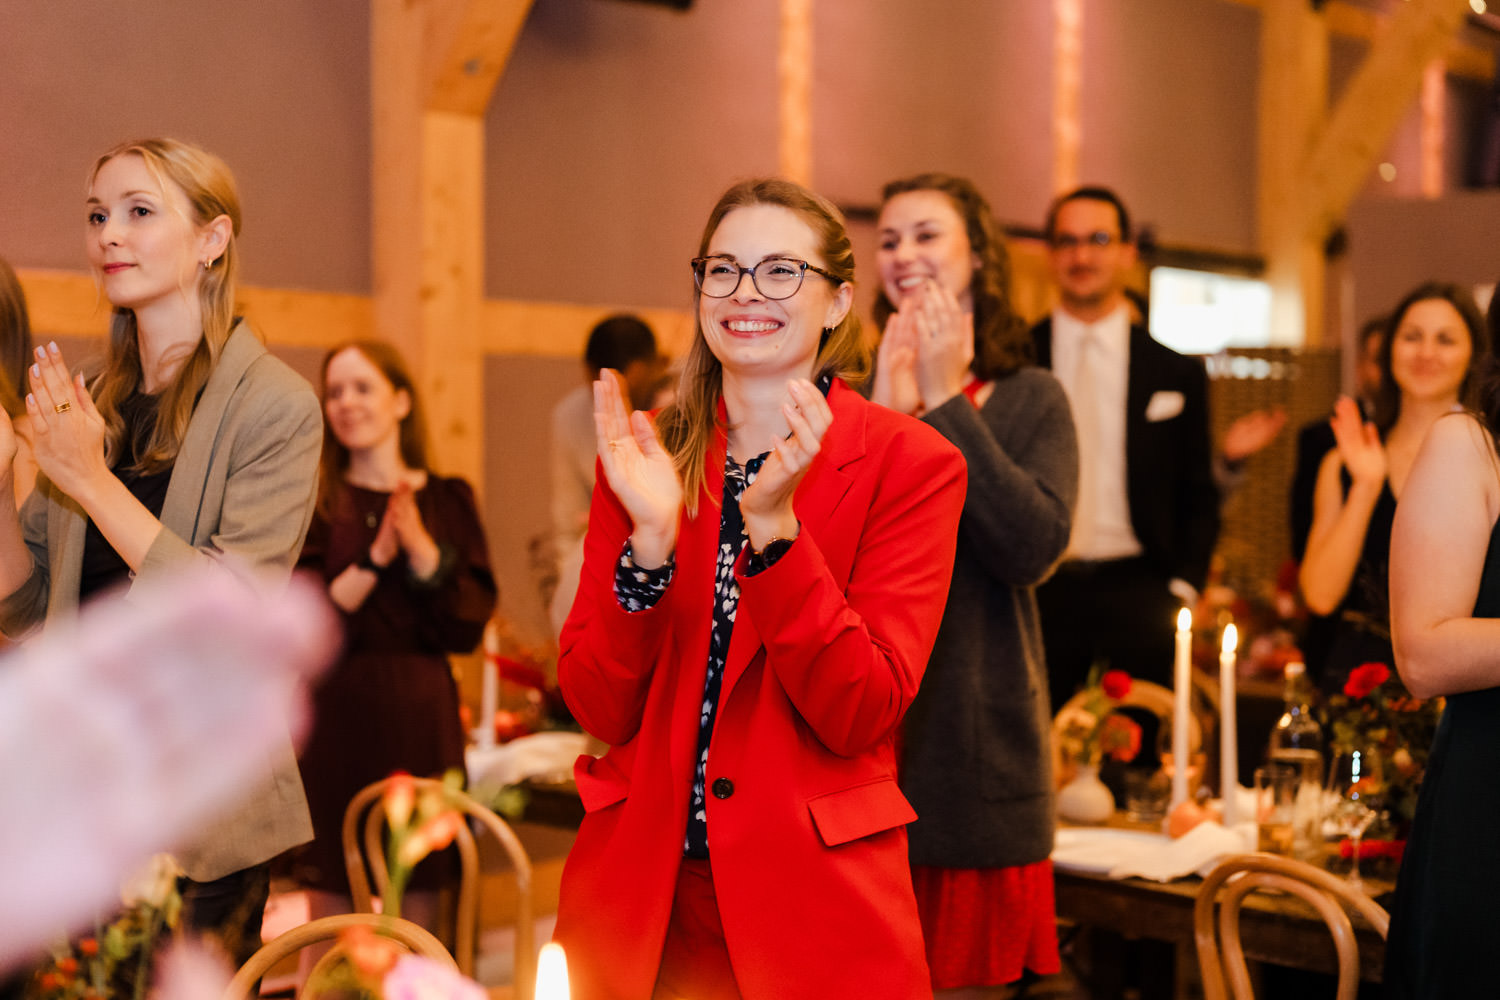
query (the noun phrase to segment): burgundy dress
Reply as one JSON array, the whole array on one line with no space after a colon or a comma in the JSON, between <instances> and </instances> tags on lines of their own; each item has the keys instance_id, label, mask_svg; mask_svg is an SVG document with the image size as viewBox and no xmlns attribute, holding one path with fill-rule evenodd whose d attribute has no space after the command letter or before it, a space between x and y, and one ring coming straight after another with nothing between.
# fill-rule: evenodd
<instances>
[{"instance_id":1,"label":"burgundy dress","mask_svg":"<svg viewBox=\"0 0 1500 1000\"><path fill-rule=\"evenodd\" d=\"M431 581L414 581L403 554L382 571L377 585L357 611L343 615L346 648L314 696L315 724L299 761L316 837L298 856L295 872L308 887L348 894L342 854L341 827L345 806L358 790L396 770L437 778L449 767L463 768L465 736L459 717L459 699L446 654L471 652L478 643L498 597L472 489L462 479L431 476L415 497L425 526L442 550L441 566ZM333 517L315 514L299 566L330 581L366 553L380 522L390 494L345 485L333 502ZM422 865L415 874L422 883L424 871L442 867Z\"/></svg>"}]
</instances>

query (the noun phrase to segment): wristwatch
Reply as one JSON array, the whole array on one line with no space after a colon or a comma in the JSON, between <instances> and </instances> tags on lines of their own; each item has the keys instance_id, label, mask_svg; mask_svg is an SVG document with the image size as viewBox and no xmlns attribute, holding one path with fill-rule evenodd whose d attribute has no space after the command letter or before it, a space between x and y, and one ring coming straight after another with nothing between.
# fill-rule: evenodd
<instances>
[{"instance_id":1,"label":"wristwatch","mask_svg":"<svg viewBox=\"0 0 1500 1000\"><path fill-rule=\"evenodd\" d=\"M367 547L360 555L355 562L354 565L359 568L379 575L386 568L375 563L372 557L371 548Z\"/></svg>"},{"instance_id":2,"label":"wristwatch","mask_svg":"<svg viewBox=\"0 0 1500 1000\"><path fill-rule=\"evenodd\" d=\"M781 537L773 537L760 551L752 548L746 562L746 576L752 576L770 567L786 554L795 540Z\"/></svg>"}]
</instances>

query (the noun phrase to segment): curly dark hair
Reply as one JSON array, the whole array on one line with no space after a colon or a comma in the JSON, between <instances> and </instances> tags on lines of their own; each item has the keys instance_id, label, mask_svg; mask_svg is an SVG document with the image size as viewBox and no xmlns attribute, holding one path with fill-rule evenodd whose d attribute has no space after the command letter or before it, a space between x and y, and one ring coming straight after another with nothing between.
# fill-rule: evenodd
<instances>
[{"instance_id":1,"label":"curly dark hair","mask_svg":"<svg viewBox=\"0 0 1500 1000\"><path fill-rule=\"evenodd\" d=\"M889 182L882 190L882 208L895 196L909 192L931 190L946 196L964 223L970 247L981 263L973 272L970 286L974 321L974 358L970 368L977 378L986 380L1007 374L1034 361L1032 343L1023 322L1012 310L1010 295L1010 264L1004 238L986 199L969 179L943 173L931 172ZM881 287L874 305L873 318L881 330L897 309Z\"/></svg>"}]
</instances>

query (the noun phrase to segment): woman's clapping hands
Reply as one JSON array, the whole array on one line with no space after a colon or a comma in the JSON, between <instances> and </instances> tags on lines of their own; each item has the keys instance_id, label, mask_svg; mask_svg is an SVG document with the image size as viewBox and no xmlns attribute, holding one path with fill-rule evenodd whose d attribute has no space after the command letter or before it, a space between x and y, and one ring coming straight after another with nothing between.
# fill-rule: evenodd
<instances>
[{"instance_id":1,"label":"woman's clapping hands","mask_svg":"<svg viewBox=\"0 0 1500 1000\"><path fill-rule=\"evenodd\" d=\"M89 483L98 477L110 475L104 451L105 425L81 376L71 375L56 343L36 349L36 359L30 371L31 390L26 399L27 410L33 425L35 455L41 471L62 491L80 500L86 496ZM14 453L13 437L7 432L0 432L11 440L8 447L0 442L0 455Z\"/></svg>"},{"instance_id":2,"label":"woman's clapping hands","mask_svg":"<svg viewBox=\"0 0 1500 1000\"><path fill-rule=\"evenodd\" d=\"M606 370L594 384L594 412L598 454L606 480L635 525L631 538L633 559L645 569L663 565L674 549L683 497L682 487L671 458L661 444L649 417L641 411L627 412L618 377Z\"/></svg>"},{"instance_id":3,"label":"woman's clapping hands","mask_svg":"<svg viewBox=\"0 0 1500 1000\"><path fill-rule=\"evenodd\" d=\"M1374 484L1383 482L1387 474L1387 456L1375 425L1364 421L1356 401L1344 395L1336 402L1331 424L1340 458L1354 481Z\"/></svg>"},{"instance_id":4,"label":"woman's clapping hands","mask_svg":"<svg viewBox=\"0 0 1500 1000\"><path fill-rule=\"evenodd\" d=\"M973 316L962 308L953 294L935 280L928 280L914 293L903 298L900 309L889 319L879 349L876 377L872 397L877 402L910 415L933 409L960 393L974 356Z\"/></svg>"},{"instance_id":5,"label":"woman's clapping hands","mask_svg":"<svg viewBox=\"0 0 1500 1000\"><path fill-rule=\"evenodd\" d=\"M757 548L763 547L770 537L793 538L798 530L792 502L796 490L819 452L822 440L833 420L833 414L823 394L807 379L794 379L787 382L789 400L783 404L782 411L790 429L789 435L774 447L756 477L741 498L740 507L751 542Z\"/></svg>"}]
</instances>

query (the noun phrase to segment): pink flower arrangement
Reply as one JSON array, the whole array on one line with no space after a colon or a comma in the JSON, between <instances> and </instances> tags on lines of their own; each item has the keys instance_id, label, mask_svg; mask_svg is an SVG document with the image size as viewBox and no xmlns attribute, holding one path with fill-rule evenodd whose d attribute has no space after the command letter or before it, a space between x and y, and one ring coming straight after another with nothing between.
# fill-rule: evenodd
<instances>
[{"instance_id":1,"label":"pink flower arrangement","mask_svg":"<svg viewBox=\"0 0 1500 1000\"><path fill-rule=\"evenodd\" d=\"M384 1000L487 1000L487 993L478 983L464 976L456 970L419 956L407 954L401 956L383 978L382 991Z\"/></svg>"}]
</instances>

